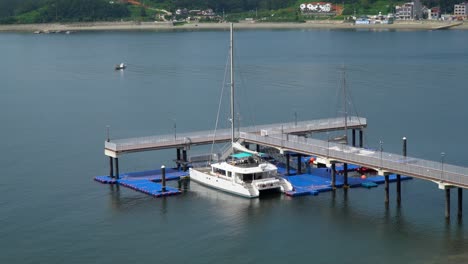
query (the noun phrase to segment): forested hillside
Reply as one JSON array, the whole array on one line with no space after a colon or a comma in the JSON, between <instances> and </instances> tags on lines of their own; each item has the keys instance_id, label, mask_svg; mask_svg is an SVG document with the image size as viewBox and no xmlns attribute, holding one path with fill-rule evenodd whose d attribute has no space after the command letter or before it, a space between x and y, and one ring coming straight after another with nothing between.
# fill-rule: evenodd
<instances>
[{"instance_id":1,"label":"forested hillside","mask_svg":"<svg viewBox=\"0 0 468 264\"><path fill-rule=\"evenodd\" d=\"M7 23L40 23L58 21L83 21L106 20L111 20L128 16L130 13L126 5L118 4L111 4L106 0L0 0L0 22Z\"/></svg>"},{"instance_id":2,"label":"forested hillside","mask_svg":"<svg viewBox=\"0 0 468 264\"><path fill-rule=\"evenodd\" d=\"M109 20L113 21L138 16L148 16L145 10L138 11L143 7L136 7L131 5L120 0L0 0L0 23L40 23L60 21L60 22L81 21L98 21ZM160 8L172 11L179 8L196 9L205 9L210 8L219 13L238 13L242 12L275 10L289 8L289 10L296 10L300 3L314 2L314 0L310 1L298 0L139 0L146 7ZM400 4L406 1L386 0L330 0L329 2L340 4L345 3L346 10L348 14L353 10L363 13L373 11L379 9L384 5L387 10L381 10L384 12L390 11L396 4ZM429 7L440 6L443 12L449 13L453 12L453 6L457 3L462 2L462 0L422 0L423 3Z\"/></svg>"}]
</instances>

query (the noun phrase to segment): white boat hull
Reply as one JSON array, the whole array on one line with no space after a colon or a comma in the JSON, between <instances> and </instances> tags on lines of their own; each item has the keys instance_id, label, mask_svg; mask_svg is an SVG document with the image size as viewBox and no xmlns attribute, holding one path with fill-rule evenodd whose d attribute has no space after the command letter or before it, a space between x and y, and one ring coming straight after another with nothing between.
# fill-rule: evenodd
<instances>
[{"instance_id":1,"label":"white boat hull","mask_svg":"<svg viewBox=\"0 0 468 264\"><path fill-rule=\"evenodd\" d=\"M241 196L248 198L255 198L259 196L259 192L255 193L250 192L246 186L236 183L231 180L226 179L196 170L197 169L190 168L189 171L190 175L190 179L201 184L233 194Z\"/></svg>"},{"instance_id":2,"label":"white boat hull","mask_svg":"<svg viewBox=\"0 0 468 264\"><path fill-rule=\"evenodd\" d=\"M251 183L235 182L231 179L224 177L216 176L209 173L203 172L196 169L190 168L189 172L191 180L206 186L213 188L236 195L248 198L256 198L260 196L260 191L277 189L282 192L289 191L293 189L291 184L284 179L280 179L274 178L258 180Z\"/></svg>"}]
</instances>

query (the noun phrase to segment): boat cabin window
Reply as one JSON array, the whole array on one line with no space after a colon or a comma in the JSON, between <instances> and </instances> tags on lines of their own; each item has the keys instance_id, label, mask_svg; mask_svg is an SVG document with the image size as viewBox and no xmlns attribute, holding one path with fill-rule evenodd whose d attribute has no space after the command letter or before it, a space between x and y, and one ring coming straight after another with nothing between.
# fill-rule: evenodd
<instances>
[{"instance_id":1,"label":"boat cabin window","mask_svg":"<svg viewBox=\"0 0 468 264\"><path fill-rule=\"evenodd\" d=\"M243 181L246 182L251 182L253 179L254 174L243 174Z\"/></svg>"},{"instance_id":2,"label":"boat cabin window","mask_svg":"<svg viewBox=\"0 0 468 264\"><path fill-rule=\"evenodd\" d=\"M255 173L254 176L254 180L262 179L263 177L263 173Z\"/></svg>"},{"instance_id":3,"label":"boat cabin window","mask_svg":"<svg viewBox=\"0 0 468 264\"><path fill-rule=\"evenodd\" d=\"M227 177L232 177L232 172L228 171L227 173Z\"/></svg>"},{"instance_id":4,"label":"boat cabin window","mask_svg":"<svg viewBox=\"0 0 468 264\"><path fill-rule=\"evenodd\" d=\"M221 169L215 168L213 170L214 173L224 176L226 175L226 171Z\"/></svg>"}]
</instances>

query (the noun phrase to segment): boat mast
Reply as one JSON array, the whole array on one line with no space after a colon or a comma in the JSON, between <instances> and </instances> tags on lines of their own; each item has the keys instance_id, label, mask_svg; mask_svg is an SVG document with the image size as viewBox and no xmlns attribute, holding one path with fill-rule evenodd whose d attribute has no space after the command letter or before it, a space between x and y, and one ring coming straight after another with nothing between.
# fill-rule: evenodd
<instances>
[{"instance_id":1,"label":"boat mast","mask_svg":"<svg viewBox=\"0 0 468 264\"><path fill-rule=\"evenodd\" d=\"M234 109L234 61L233 54L234 56L233 47L233 23L230 23L230 64L231 84L230 82L231 90L230 108L231 116L231 144L232 146L234 142L235 132L234 126L235 128Z\"/></svg>"},{"instance_id":2,"label":"boat mast","mask_svg":"<svg viewBox=\"0 0 468 264\"><path fill-rule=\"evenodd\" d=\"M348 143L348 139L347 134L348 136L347 116L347 101L346 84L346 76L345 67L343 64L343 89L344 107L344 120L345 138L345 142L346 146Z\"/></svg>"}]
</instances>

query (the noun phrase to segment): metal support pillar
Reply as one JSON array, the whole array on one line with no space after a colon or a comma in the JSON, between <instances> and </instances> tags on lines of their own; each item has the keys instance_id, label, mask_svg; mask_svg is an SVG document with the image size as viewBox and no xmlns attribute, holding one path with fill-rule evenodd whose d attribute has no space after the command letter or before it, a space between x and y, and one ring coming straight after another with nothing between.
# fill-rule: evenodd
<instances>
[{"instance_id":1,"label":"metal support pillar","mask_svg":"<svg viewBox=\"0 0 468 264\"><path fill-rule=\"evenodd\" d=\"M162 176L162 181L161 179L162 186L161 190L162 192L166 192L166 170L164 165L161 166Z\"/></svg>"},{"instance_id":2,"label":"metal support pillar","mask_svg":"<svg viewBox=\"0 0 468 264\"><path fill-rule=\"evenodd\" d=\"M352 129L352 146L355 147L356 145L356 130L354 129Z\"/></svg>"},{"instance_id":3,"label":"metal support pillar","mask_svg":"<svg viewBox=\"0 0 468 264\"><path fill-rule=\"evenodd\" d=\"M448 219L450 218L450 188L446 188L448 189L445 189L445 218Z\"/></svg>"},{"instance_id":4,"label":"metal support pillar","mask_svg":"<svg viewBox=\"0 0 468 264\"><path fill-rule=\"evenodd\" d=\"M260 145L258 144L256 144L256 152L260 152Z\"/></svg>"},{"instance_id":5,"label":"metal support pillar","mask_svg":"<svg viewBox=\"0 0 468 264\"><path fill-rule=\"evenodd\" d=\"M119 167L118 158L115 158L115 169L116 173L115 178L118 179L119 179Z\"/></svg>"},{"instance_id":6,"label":"metal support pillar","mask_svg":"<svg viewBox=\"0 0 468 264\"><path fill-rule=\"evenodd\" d=\"M344 163L344 184L343 188L345 188L345 189L349 188L348 181L348 164L346 163Z\"/></svg>"},{"instance_id":7,"label":"metal support pillar","mask_svg":"<svg viewBox=\"0 0 468 264\"><path fill-rule=\"evenodd\" d=\"M336 188L336 167L335 163L332 163L331 168L331 170L332 182L331 182L333 190L337 189Z\"/></svg>"},{"instance_id":8,"label":"metal support pillar","mask_svg":"<svg viewBox=\"0 0 468 264\"><path fill-rule=\"evenodd\" d=\"M387 175L383 176L385 177L385 203L388 204L389 204L389 176Z\"/></svg>"},{"instance_id":9,"label":"metal support pillar","mask_svg":"<svg viewBox=\"0 0 468 264\"><path fill-rule=\"evenodd\" d=\"M462 218L462 211L463 195L463 189L459 187L458 190L458 213L457 211L458 218Z\"/></svg>"},{"instance_id":10,"label":"metal support pillar","mask_svg":"<svg viewBox=\"0 0 468 264\"><path fill-rule=\"evenodd\" d=\"M401 204L401 177L398 173L398 175L396 175L396 181L397 179L396 186L396 195L397 205L400 206Z\"/></svg>"},{"instance_id":11,"label":"metal support pillar","mask_svg":"<svg viewBox=\"0 0 468 264\"><path fill-rule=\"evenodd\" d=\"M182 152L183 164L183 171L187 171L187 150L184 149Z\"/></svg>"},{"instance_id":12,"label":"metal support pillar","mask_svg":"<svg viewBox=\"0 0 468 264\"><path fill-rule=\"evenodd\" d=\"M110 172L109 173L110 178L114 178L113 171L113 158L111 157L109 157Z\"/></svg>"},{"instance_id":13,"label":"metal support pillar","mask_svg":"<svg viewBox=\"0 0 468 264\"><path fill-rule=\"evenodd\" d=\"M180 162L181 155L180 150L181 149L177 148L177 154L176 158L177 162L177 170L180 170L181 167Z\"/></svg>"},{"instance_id":14,"label":"metal support pillar","mask_svg":"<svg viewBox=\"0 0 468 264\"><path fill-rule=\"evenodd\" d=\"M359 147L362 148L363 148L363 131L361 128L359 131Z\"/></svg>"},{"instance_id":15,"label":"metal support pillar","mask_svg":"<svg viewBox=\"0 0 468 264\"><path fill-rule=\"evenodd\" d=\"M400 206L401 204L401 177L398 173L397 178L396 186L397 192L397 205ZM403 156L406 157L407 155L407 141L406 137L403 137Z\"/></svg>"},{"instance_id":16,"label":"metal support pillar","mask_svg":"<svg viewBox=\"0 0 468 264\"><path fill-rule=\"evenodd\" d=\"M286 175L289 176L290 174L290 155L288 152L286 155Z\"/></svg>"},{"instance_id":17,"label":"metal support pillar","mask_svg":"<svg viewBox=\"0 0 468 264\"><path fill-rule=\"evenodd\" d=\"M113 157L109 157L109 166L110 164L109 170L110 168L109 176L110 178L114 178L113 171ZM109 130L110 126L108 126L106 127L107 135L107 140L105 141L110 142Z\"/></svg>"},{"instance_id":18,"label":"metal support pillar","mask_svg":"<svg viewBox=\"0 0 468 264\"><path fill-rule=\"evenodd\" d=\"M297 173L296 173L297 175L301 174L301 167L302 161L301 163L302 155L300 154L298 154L297 159Z\"/></svg>"}]
</instances>

